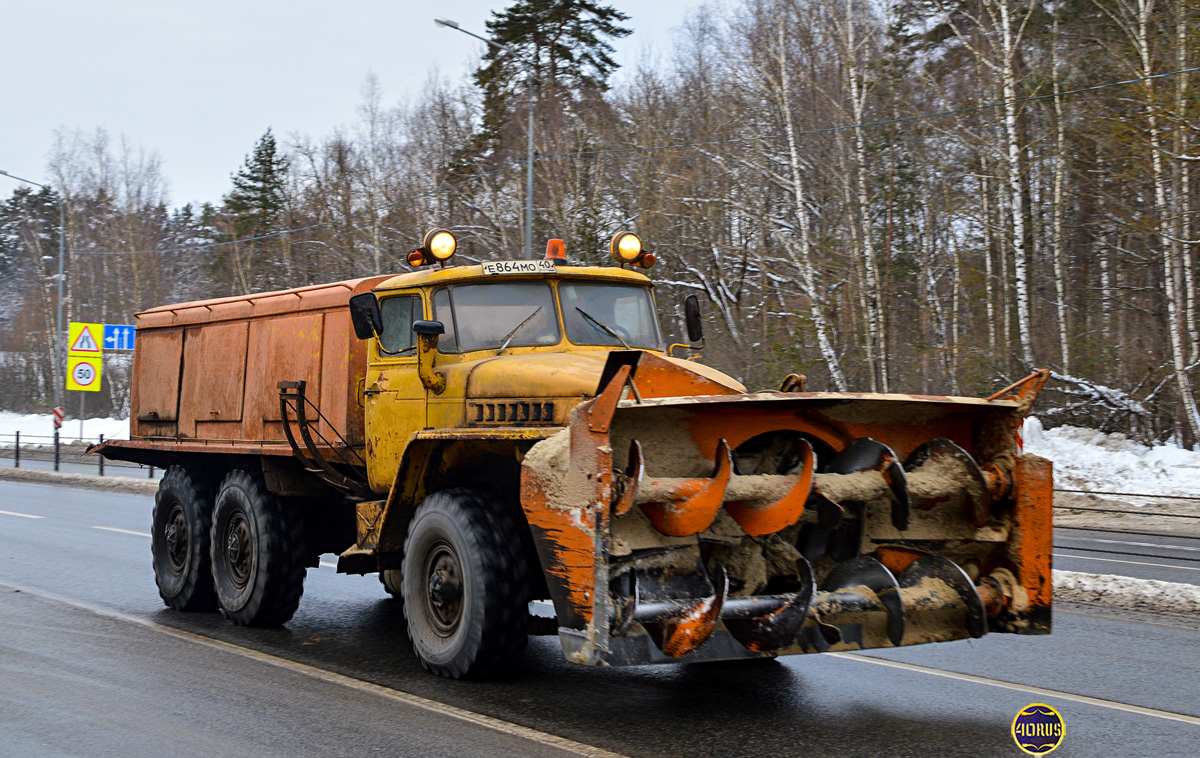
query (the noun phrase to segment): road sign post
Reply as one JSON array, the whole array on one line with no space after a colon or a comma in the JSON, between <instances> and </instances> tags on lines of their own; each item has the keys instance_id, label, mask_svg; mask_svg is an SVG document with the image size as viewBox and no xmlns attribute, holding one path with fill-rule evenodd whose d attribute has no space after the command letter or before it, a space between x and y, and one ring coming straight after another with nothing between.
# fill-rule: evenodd
<instances>
[{"instance_id":1,"label":"road sign post","mask_svg":"<svg viewBox=\"0 0 1200 758\"><path fill-rule=\"evenodd\" d=\"M66 378L66 389L85 392L100 392L103 364L103 352L102 341L105 333L104 324L73 322L69 324L68 354ZM82 401L81 403L81 425L82 423Z\"/></svg>"},{"instance_id":2,"label":"road sign post","mask_svg":"<svg viewBox=\"0 0 1200 758\"><path fill-rule=\"evenodd\" d=\"M104 350L133 350L135 345L135 327L131 325L120 325L104 324L103 329L103 337L102 346Z\"/></svg>"},{"instance_id":3,"label":"road sign post","mask_svg":"<svg viewBox=\"0 0 1200 758\"><path fill-rule=\"evenodd\" d=\"M102 368L102 358L80 357L72 355L68 359L66 388L70 390L90 392L96 392L100 391Z\"/></svg>"},{"instance_id":4,"label":"road sign post","mask_svg":"<svg viewBox=\"0 0 1200 758\"><path fill-rule=\"evenodd\" d=\"M103 349L101 343L104 331L104 325L93 323L69 322L69 330L68 351L70 355L82 356L101 357Z\"/></svg>"}]
</instances>

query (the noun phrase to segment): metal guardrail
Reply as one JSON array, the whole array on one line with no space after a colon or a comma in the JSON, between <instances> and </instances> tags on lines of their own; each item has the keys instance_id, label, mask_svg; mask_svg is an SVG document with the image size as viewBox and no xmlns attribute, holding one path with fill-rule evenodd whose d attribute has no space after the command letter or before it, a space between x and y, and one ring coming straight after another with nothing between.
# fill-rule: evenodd
<instances>
[{"instance_id":1,"label":"metal guardrail","mask_svg":"<svg viewBox=\"0 0 1200 758\"><path fill-rule=\"evenodd\" d=\"M1123 492L1101 491L1086 490L1080 489L1054 488L1055 492L1073 493L1105 496L1132 497L1158 499L1183 500L1200 502L1200 496L1173 495Z\"/></svg>"},{"instance_id":2,"label":"metal guardrail","mask_svg":"<svg viewBox=\"0 0 1200 758\"><path fill-rule=\"evenodd\" d=\"M28 460L53 460L53 470L58 473L62 469L64 448L75 454L86 446L104 442L104 435L99 435L95 438L82 436L68 437L57 433L53 435L36 435L24 434L19 431L11 434L0 434L0 459L12 459L14 468L21 468L23 450ZM156 467L120 462L107 462L103 456L96 455L95 462L98 476L106 476L106 468L112 468L147 471L147 478L151 479L155 478ZM83 459L82 455L75 455L79 460L73 462L82 465L90 462ZM52 458L42 458L50 452L52 450Z\"/></svg>"},{"instance_id":3,"label":"metal guardrail","mask_svg":"<svg viewBox=\"0 0 1200 758\"><path fill-rule=\"evenodd\" d=\"M1200 514L1192 514L1172 513L1158 510L1152 511L1130 508L1117 508L1055 504L1055 509L1082 512L1091 512L1187 519L1200 519ZM1200 503L1200 496L1175 495L1091 490L1064 488L1054 488L1055 492L1111 497L1127 497L1157 500L1173 500L1188 501Z\"/></svg>"}]
</instances>

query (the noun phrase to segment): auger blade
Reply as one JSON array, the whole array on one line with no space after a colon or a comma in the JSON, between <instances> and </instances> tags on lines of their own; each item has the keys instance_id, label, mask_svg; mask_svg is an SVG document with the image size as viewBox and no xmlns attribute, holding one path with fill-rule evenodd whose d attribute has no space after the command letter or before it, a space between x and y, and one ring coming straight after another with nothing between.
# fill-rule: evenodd
<instances>
[{"instance_id":1,"label":"auger blade","mask_svg":"<svg viewBox=\"0 0 1200 758\"><path fill-rule=\"evenodd\" d=\"M952 481L957 483L957 495L964 497L969 521L975 527L983 527L991 517L989 490L984 474L973 458L957 444L945 438L935 438L917 448L904 463L904 468L910 475L912 493L918 508L929 510L939 502L951 497L951 493L927 492L922 479L925 472L943 474L932 478L934 482Z\"/></svg>"},{"instance_id":2,"label":"auger blade","mask_svg":"<svg viewBox=\"0 0 1200 758\"><path fill-rule=\"evenodd\" d=\"M859 556L866 527L866 522L860 507L860 512L856 518L846 521L831 533L831 538L828 545L828 554L834 561L839 563L852 560Z\"/></svg>"},{"instance_id":3,"label":"auger blade","mask_svg":"<svg viewBox=\"0 0 1200 758\"><path fill-rule=\"evenodd\" d=\"M629 462L621 482L622 488L619 496L614 503L614 513L618 516L625 515L633 506L644 475L644 462L640 442L634 439L630 444Z\"/></svg>"},{"instance_id":4,"label":"auger blade","mask_svg":"<svg viewBox=\"0 0 1200 758\"><path fill-rule=\"evenodd\" d=\"M846 521L846 512L843 507L819 492L812 492L805 508L815 509L818 515L818 522L804 524L799 535L798 549L806 560L811 561L818 559L827 552L830 534Z\"/></svg>"},{"instance_id":5,"label":"auger blade","mask_svg":"<svg viewBox=\"0 0 1200 758\"><path fill-rule=\"evenodd\" d=\"M799 586L778 609L766 614L749 618L725 618L725 626L732 636L747 649L757 652L768 653L784 648L794 642L807 617L815 589L815 583L811 567L806 559L800 558L796 563Z\"/></svg>"},{"instance_id":6,"label":"auger blade","mask_svg":"<svg viewBox=\"0 0 1200 758\"><path fill-rule=\"evenodd\" d=\"M717 563L714 573L710 576L713 586L713 595L694 604L691 609L680 615L681 620L661 623L644 623L647 631L659 650L669 657L678 658L685 656L699 648L707 641L720 621L722 609L728 593L729 582L724 568Z\"/></svg>"},{"instance_id":7,"label":"auger blade","mask_svg":"<svg viewBox=\"0 0 1200 758\"><path fill-rule=\"evenodd\" d=\"M895 528L902 531L907 529L910 512L910 503L906 476L896 454L886 445L870 438L860 437L853 440L825 466L824 473L841 474L850 474L862 471L872 470L880 472L893 495L891 518Z\"/></svg>"},{"instance_id":8,"label":"auger blade","mask_svg":"<svg viewBox=\"0 0 1200 758\"><path fill-rule=\"evenodd\" d=\"M655 529L668 536L687 537L703 531L711 525L722 503L732 475L732 454L727 441L720 439L717 448L714 474L711 478L679 480L678 488L671 493L668 502L642 502L641 507Z\"/></svg>"},{"instance_id":9,"label":"auger blade","mask_svg":"<svg viewBox=\"0 0 1200 758\"><path fill-rule=\"evenodd\" d=\"M905 629L905 613L902 599L899 593L900 585L896 577L882 563L870 556L861 556L855 559L836 565L825 577L821 584L821 591L832 592L864 586L875 593L888 615L887 630L889 640L895 645L900 645Z\"/></svg>"},{"instance_id":10,"label":"auger blade","mask_svg":"<svg viewBox=\"0 0 1200 758\"><path fill-rule=\"evenodd\" d=\"M942 581L958 595L965 607L965 617L967 630L973 638L982 637L988 631L986 609L983 601L973 583L963 569L952 561L944 557L930 554L916 559L897 579L902 588L918 587L924 580L930 578Z\"/></svg>"},{"instance_id":11,"label":"auger blade","mask_svg":"<svg viewBox=\"0 0 1200 758\"><path fill-rule=\"evenodd\" d=\"M814 471L814 456L812 446L806 440L799 440L797 444L801 471L792 487L775 500L765 501L728 502L725 506L730 515L748 536L759 536L773 534L798 521L804 510L811 488Z\"/></svg>"}]
</instances>

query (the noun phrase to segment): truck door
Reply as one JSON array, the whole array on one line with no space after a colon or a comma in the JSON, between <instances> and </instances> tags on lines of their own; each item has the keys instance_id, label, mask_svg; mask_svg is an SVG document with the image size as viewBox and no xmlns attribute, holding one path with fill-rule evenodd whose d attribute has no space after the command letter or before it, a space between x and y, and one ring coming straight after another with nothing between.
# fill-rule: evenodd
<instances>
[{"instance_id":1,"label":"truck door","mask_svg":"<svg viewBox=\"0 0 1200 758\"><path fill-rule=\"evenodd\" d=\"M408 437L426 427L426 391L419 378L412 322L424 318L424 304L419 292L389 294L379 299L384 328L378 339L371 341L364 391L365 426L367 447L368 473L371 486L377 490L386 490L393 483Z\"/></svg>"}]
</instances>

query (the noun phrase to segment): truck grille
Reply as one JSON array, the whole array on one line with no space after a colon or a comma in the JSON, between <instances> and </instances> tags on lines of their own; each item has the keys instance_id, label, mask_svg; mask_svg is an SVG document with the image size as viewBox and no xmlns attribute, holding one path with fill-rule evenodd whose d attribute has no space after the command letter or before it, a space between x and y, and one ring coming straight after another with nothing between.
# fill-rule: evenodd
<instances>
[{"instance_id":1,"label":"truck grille","mask_svg":"<svg viewBox=\"0 0 1200 758\"><path fill-rule=\"evenodd\" d=\"M551 425L555 423L555 409L553 401L518 401L501 402L473 402L469 404L468 415L468 423L473 426L480 425L512 424L517 425Z\"/></svg>"}]
</instances>

